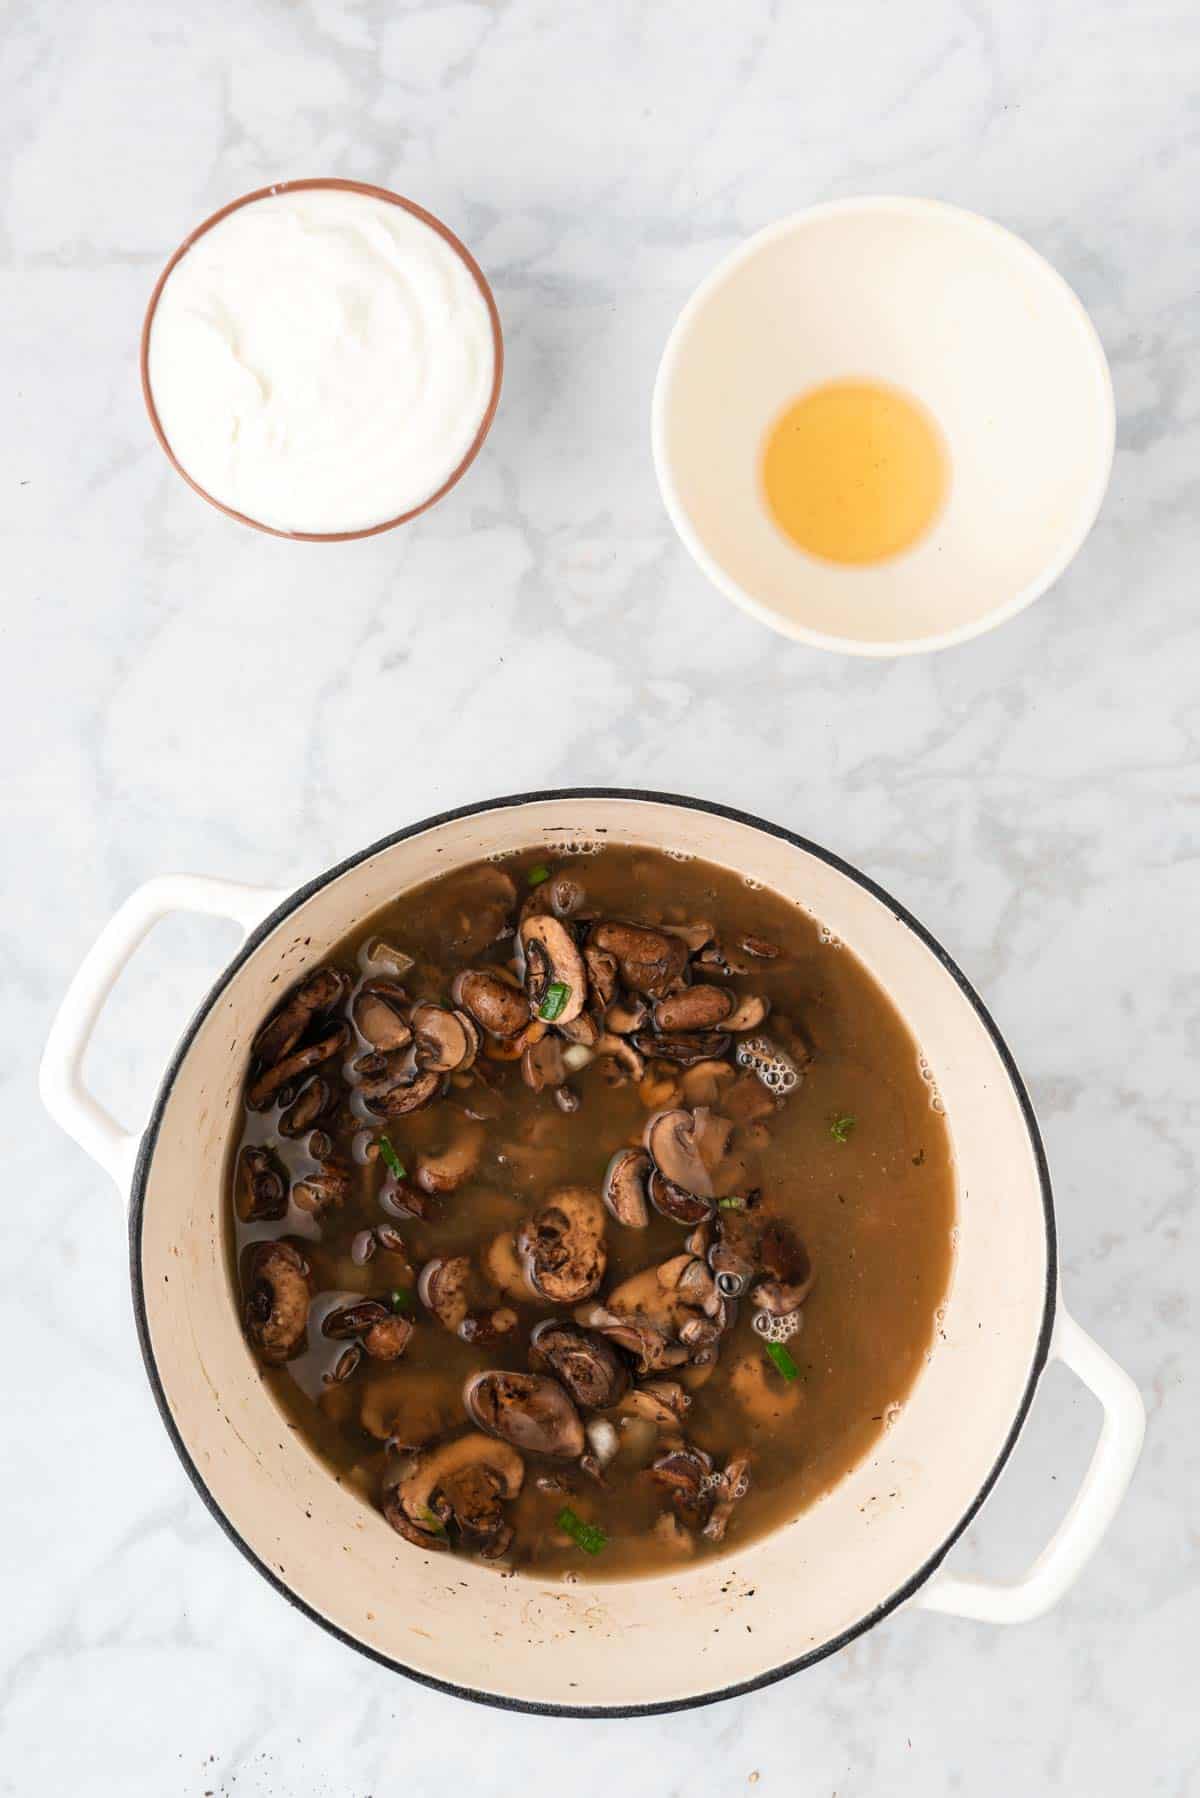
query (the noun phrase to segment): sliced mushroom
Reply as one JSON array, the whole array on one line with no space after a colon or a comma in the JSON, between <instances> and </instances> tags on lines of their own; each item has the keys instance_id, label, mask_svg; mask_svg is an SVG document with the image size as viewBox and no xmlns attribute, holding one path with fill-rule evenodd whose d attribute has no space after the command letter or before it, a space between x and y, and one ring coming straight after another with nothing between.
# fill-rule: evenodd
<instances>
[{"instance_id":1,"label":"sliced mushroom","mask_svg":"<svg viewBox=\"0 0 1200 1798\"><path fill-rule=\"evenodd\" d=\"M247 1333L263 1360L270 1365L281 1365L301 1351L306 1341L310 1290L308 1261L291 1245L281 1240L256 1244L247 1259L245 1289L245 1318Z\"/></svg>"},{"instance_id":2,"label":"sliced mushroom","mask_svg":"<svg viewBox=\"0 0 1200 1798\"><path fill-rule=\"evenodd\" d=\"M706 1539L716 1542L723 1541L734 1506L746 1495L750 1487L750 1460L748 1455L740 1454L730 1458L713 1488L714 1507L702 1531Z\"/></svg>"},{"instance_id":3,"label":"sliced mushroom","mask_svg":"<svg viewBox=\"0 0 1200 1798\"><path fill-rule=\"evenodd\" d=\"M610 1058L622 1072L614 1077L619 1081L626 1077L640 1081L645 1071L645 1064L641 1055L632 1042L622 1037L603 1032L599 1035L595 1044L594 1051L597 1056Z\"/></svg>"},{"instance_id":4,"label":"sliced mushroom","mask_svg":"<svg viewBox=\"0 0 1200 1798\"><path fill-rule=\"evenodd\" d=\"M288 1188L287 1176L277 1158L263 1147L246 1146L239 1154L235 1178L235 1207L242 1222L275 1221L286 1215Z\"/></svg>"},{"instance_id":5,"label":"sliced mushroom","mask_svg":"<svg viewBox=\"0 0 1200 1798\"><path fill-rule=\"evenodd\" d=\"M558 1381L549 1376L494 1370L471 1376L464 1389L464 1404L470 1418L481 1428L527 1453L536 1453L559 1459L575 1459L584 1452L586 1440L582 1422L568 1393Z\"/></svg>"},{"instance_id":6,"label":"sliced mushroom","mask_svg":"<svg viewBox=\"0 0 1200 1798\"><path fill-rule=\"evenodd\" d=\"M751 1303L775 1316L787 1316L797 1311L811 1291L814 1277L810 1258L804 1245L789 1224L781 1220L771 1220L762 1227L758 1252L758 1261L766 1277L758 1281L751 1293Z\"/></svg>"},{"instance_id":7,"label":"sliced mushroom","mask_svg":"<svg viewBox=\"0 0 1200 1798\"><path fill-rule=\"evenodd\" d=\"M716 1031L681 1033L664 1036L638 1030L630 1039L639 1052L647 1056L671 1061L682 1067L689 1067L699 1062L721 1058L728 1050L731 1039L727 1033Z\"/></svg>"},{"instance_id":8,"label":"sliced mushroom","mask_svg":"<svg viewBox=\"0 0 1200 1798\"><path fill-rule=\"evenodd\" d=\"M659 1169L653 1168L647 1183L647 1191L654 1209L674 1222L688 1226L697 1225L712 1214L713 1200L696 1196L665 1178Z\"/></svg>"},{"instance_id":9,"label":"sliced mushroom","mask_svg":"<svg viewBox=\"0 0 1200 1798\"><path fill-rule=\"evenodd\" d=\"M684 1071L679 1078L680 1091L688 1106L693 1107L704 1105L723 1108L723 1100L737 1079L734 1069L725 1061L705 1060L696 1063Z\"/></svg>"},{"instance_id":10,"label":"sliced mushroom","mask_svg":"<svg viewBox=\"0 0 1200 1798\"><path fill-rule=\"evenodd\" d=\"M558 1378L578 1407L603 1410L617 1403L629 1385L629 1373L610 1344L601 1336L557 1319L548 1319L536 1326L530 1338L530 1363L537 1367L546 1366Z\"/></svg>"},{"instance_id":11,"label":"sliced mushroom","mask_svg":"<svg viewBox=\"0 0 1200 1798\"><path fill-rule=\"evenodd\" d=\"M410 1465L385 1499L385 1514L396 1529L402 1520L420 1533L419 1542L424 1547L443 1547L445 1523L451 1519L470 1537L494 1538L505 1530L502 1504L520 1494L525 1467L521 1456L508 1444L473 1432L413 1456ZM409 1531L400 1529L400 1533L414 1541Z\"/></svg>"},{"instance_id":12,"label":"sliced mushroom","mask_svg":"<svg viewBox=\"0 0 1200 1798\"><path fill-rule=\"evenodd\" d=\"M536 1015L549 1003L552 988L565 989L565 996L548 1021L560 1024L569 1023L583 1010L587 995L587 978L582 957L567 927L554 916L527 917L520 927L520 937L525 959L525 984L531 1008Z\"/></svg>"},{"instance_id":13,"label":"sliced mushroom","mask_svg":"<svg viewBox=\"0 0 1200 1798\"><path fill-rule=\"evenodd\" d=\"M800 1382L788 1383L780 1379L764 1355L756 1351L748 1352L731 1363L728 1374L729 1389L742 1408L750 1422L765 1431L776 1429L800 1404Z\"/></svg>"},{"instance_id":14,"label":"sliced mushroom","mask_svg":"<svg viewBox=\"0 0 1200 1798\"><path fill-rule=\"evenodd\" d=\"M342 1051L350 1039L347 1025L339 1024L312 1044L294 1049L258 1074L247 1089L246 1102L253 1109L263 1109L280 1089Z\"/></svg>"},{"instance_id":15,"label":"sliced mushroom","mask_svg":"<svg viewBox=\"0 0 1200 1798\"><path fill-rule=\"evenodd\" d=\"M460 1114L455 1121L454 1131L449 1145L439 1153L420 1153L417 1158L415 1179L420 1189L432 1194L452 1193L475 1173L482 1155L486 1134L483 1124Z\"/></svg>"},{"instance_id":16,"label":"sliced mushroom","mask_svg":"<svg viewBox=\"0 0 1200 1798\"><path fill-rule=\"evenodd\" d=\"M360 1337L373 1325L387 1319L390 1314L386 1305L376 1299L364 1298L336 1308L327 1314L322 1325L322 1334L333 1340L352 1340Z\"/></svg>"},{"instance_id":17,"label":"sliced mushroom","mask_svg":"<svg viewBox=\"0 0 1200 1798\"><path fill-rule=\"evenodd\" d=\"M613 1035L625 1036L641 1029L646 1023L649 1014L645 1002L637 997L624 996L609 1005L604 1015L605 1030Z\"/></svg>"},{"instance_id":18,"label":"sliced mushroom","mask_svg":"<svg viewBox=\"0 0 1200 1798\"><path fill-rule=\"evenodd\" d=\"M589 980L592 998L602 1011L611 1005L616 992L619 972L619 965L616 957L607 951L592 944L587 944L582 952Z\"/></svg>"},{"instance_id":19,"label":"sliced mushroom","mask_svg":"<svg viewBox=\"0 0 1200 1798\"><path fill-rule=\"evenodd\" d=\"M653 1008L653 1019L656 1030L663 1033L704 1031L726 1020L735 1008L735 996L727 989L716 985L702 984L689 987L656 1002Z\"/></svg>"},{"instance_id":20,"label":"sliced mushroom","mask_svg":"<svg viewBox=\"0 0 1200 1798\"><path fill-rule=\"evenodd\" d=\"M758 1028L766 1018L770 1006L766 999L756 994L742 995L734 1010L724 1019L724 1028L731 1033L739 1033Z\"/></svg>"},{"instance_id":21,"label":"sliced mushroom","mask_svg":"<svg viewBox=\"0 0 1200 1798\"><path fill-rule=\"evenodd\" d=\"M582 1012L578 1017L565 1024L559 1021L556 1027L564 1038L573 1045L589 1048L596 1046L601 1034L600 1026L589 1012Z\"/></svg>"},{"instance_id":22,"label":"sliced mushroom","mask_svg":"<svg viewBox=\"0 0 1200 1798\"><path fill-rule=\"evenodd\" d=\"M300 1210L316 1215L341 1206L348 1195L350 1183L349 1175L345 1169L332 1164L327 1164L293 1182L291 1199Z\"/></svg>"},{"instance_id":23,"label":"sliced mushroom","mask_svg":"<svg viewBox=\"0 0 1200 1798\"><path fill-rule=\"evenodd\" d=\"M642 1150L628 1148L617 1151L609 1163L603 1187L604 1204L617 1221L629 1228L645 1229L649 1222L646 1185L651 1166L649 1156Z\"/></svg>"},{"instance_id":24,"label":"sliced mushroom","mask_svg":"<svg viewBox=\"0 0 1200 1798\"><path fill-rule=\"evenodd\" d=\"M659 1113L647 1122L644 1141L660 1173L673 1185L700 1198L723 1196L722 1164L727 1156L733 1127L730 1121L706 1106L693 1110L677 1109ZM684 1221L699 1222L699 1216Z\"/></svg>"},{"instance_id":25,"label":"sliced mushroom","mask_svg":"<svg viewBox=\"0 0 1200 1798\"><path fill-rule=\"evenodd\" d=\"M404 1048L411 1041L412 1032L408 1019L409 1000L404 988L394 981L372 980L364 984L353 1001L352 1013L355 1026L362 1038L376 1051L387 1052Z\"/></svg>"},{"instance_id":26,"label":"sliced mushroom","mask_svg":"<svg viewBox=\"0 0 1200 1798\"><path fill-rule=\"evenodd\" d=\"M470 879L458 878L454 891L460 906L453 926L447 934L447 943L457 962L469 961L480 955L511 928L512 911L516 901L516 888L511 876L494 863L480 867Z\"/></svg>"},{"instance_id":27,"label":"sliced mushroom","mask_svg":"<svg viewBox=\"0 0 1200 1798\"><path fill-rule=\"evenodd\" d=\"M704 1451L692 1446L685 1446L667 1452L653 1462L650 1472L654 1482L668 1494L675 1509L689 1519L694 1518L698 1522L708 1508L709 1481L712 1470L712 1460Z\"/></svg>"},{"instance_id":28,"label":"sliced mushroom","mask_svg":"<svg viewBox=\"0 0 1200 1798\"><path fill-rule=\"evenodd\" d=\"M756 935L744 934L739 940L739 947L754 958L773 960L779 957L781 952L778 946L768 940Z\"/></svg>"},{"instance_id":29,"label":"sliced mushroom","mask_svg":"<svg viewBox=\"0 0 1200 1798\"><path fill-rule=\"evenodd\" d=\"M409 1365L379 1370L365 1386L360 1403L360 1417L363 1428L378 1441L392 1440L397 1447L412 1449L421 1447L444 1435L461 1421L461 1399L458 1383L445 1375Z\"/></svg>"},{"instance_id":30,"label":"sliced mushroom","mask_svg":"<svg viewBox=\"0 0 1200 1798\"><path fill-rule=\"evenodd\" d=\"M471 1271L470 1259L464 1255L447 1258L435 1258L424 1265L418 1278L418 1295L422 1304L433 1313L446 1329L456 1333L466 1316L469 1308L468 1287Z\"/></svg>"},{"instance_id":31,"label":"sliced mushroom","mask_svg":"<svg viewBox=\"0 0 1200 1798\"><path fill-rule=\"evenodd\" d=\"M677 937L685 943L690 954L696 954L712 941L715 933L712 925L704 920L689 924L678 924L664 923L659 927L663 932Z\"/></svg>"},{"instance_id":32,"label":"sliced mushroom","mask_svg":"<svg viewBox=\"0 0 1200 1798\"><path fill-rule=\"evenodd\" d=\"M660 1431L677 1432L691 1400L690 1396L677 1381L662 1379L649 1379L632 1388L620 1402L619 1409L622 1415L635 1416L650 1422Z\"/></svg>"},{"instance_id":33,"label":"sliced mushroom","mask_svg":"<svg viewBox=\"0 0 1200 1798\"><path fill-rule=\"evenodd\" d=\"M517 1246L524 1259L529 1279L536 1290L553 1303L572 1304L587 1298L597 1291L606 1270L607 1254L604 1238L605 1214L601 1201L587 1188L568 1185L551 1194L547 1204L522 1227Z\"/></svg>"},{"instance_id":34,"label":"sliced mushroom","mask_svg":"<svg viewBox=\"0 0 1200 1798\"><path fill-rule=\"evenodd\" d=\"M495 1037L506 1038L519 1034L531 1020L529 1002L523 990L509 984L493 972L485 970L467 970L457 976L452 988L454 1004L461 1007L486 1031Z\"/></svg>"},{"instance_id":35,"label":"sliced mushroom","mask_svg":"<svg viewBox=\"0 0 1200 1798\"><path fill-rule=\"evenodd\" d=\"M636 1371L640 1374L653 1374L663 1369L679 1367L688 1360L688 1350L657 1325L644 1319L618 1315L600 1306L592 1308L583 1308L576 1317L636 1357Z\"/></svg>"},{"instance_id":36,"label":"sliced mushroom","mask_svg":"<svg viewBox=\"0 0 1200 1798\"><path fill-rule=\"evenodd\" d=\"M411 1022L415 1043L415 1060L417 1068L437 1073L448 1073L469 1067L473 1061L479 1044L473 1021L460 1013L431 1003L423 1003L413 1008Z\"/></svg>"},{"instance_id":37,"label":"sliced mushroom","mask_svg":"<svg viewBox=\"0 0 1200 1798\"><path fill-rule=\"evenodd\" d=\"M334 967L319 968L295 986L258 1033L251 1048L255 1058L265 1066L273 1066L296 1046L314 1018L333 1009L341 1000L349 983L346 976Z\"/></svg>"},{"instance_id":38,"label":"sliced mushroom","mask_svg":"<svg viewBox=\"0 0 1200 1798\"><path fill-rule=\"evenodd\" d=\"M292 1103L281 1114L278 1123L279 1133L291 1139L301 1137L314 1125L328 1107L332 1097L332 1090L328 1082L318 1075L314 1075L308 1081Z\"/></svg>"},{"instance_id":39,"label":"sliced mushroom","mask_svg":"<svg viewBox=\"0 0 1200 1798\"><path fill-rule=\"evenodd\" d=\"M620 921L604 921L593 926L589 936L589 944L616 956L625 985L650 998L664 998L682 977L688 958L687 944L679 937L648 927Z\"/></svg>"},{"instance_id":40,"label":"sliced mushroom","mask_svg":"<svg viewBox=\"0 0 1200 1798\"><path fill-rule=\"evenodd\" d=\"M518 1253L513 1232L505 1231L493 1238L484 1248L481 1258L482 1271L487 1280L505 1296L519 1302L538 1301L539 1295L530 1284L524 1261Z\"/></svg>"},{"instance_id":41,"label":"sliced mushroom","mask_svg":"<svg viewBox=\"0 0 1200 1798\"><path fill-rule=\"evenodd\" d=\"M523 1050L521 1060L522 1076L526 1084L535 1092L560 1087L568 1077L561 1037L548 1034Z\"/></svg>"},{"instance_id":42,"label":"sliced mushroom","mask_svg":"<svg viewBox=\"0 0 1200 1798\"><path fill-rule=\"evenodd\" d=\"M442 1075L434 1070L415 1073L404 1079L399 1079L385 1091L375 1096L368 1097L362 1088L370 1110L383 1118L394 1118L412 1113L430 1102L442 1089Z\"/></svg>"}]
</instances>

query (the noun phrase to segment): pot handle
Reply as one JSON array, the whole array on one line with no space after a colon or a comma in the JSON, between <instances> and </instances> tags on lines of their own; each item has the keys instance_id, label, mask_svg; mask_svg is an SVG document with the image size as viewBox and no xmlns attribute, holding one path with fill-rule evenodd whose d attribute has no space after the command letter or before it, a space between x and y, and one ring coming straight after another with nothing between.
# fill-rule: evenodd
<instances>
[{"instance_id":1,"label":"pot handle","mask_svg":"<svg viewBox=\"0 0 1200 1798\"><path fill-rule=\"evenodd\" d=\"M1050 1353L1069 1367L1102 1405L1104 1416L1099 1438L1081 1485L1055 1534L1022 1577L1012 1582L991 1582L939 1572L915 1597L924 1609L1005 1625L1035 1619L1053 1607L1076 1580L1109 1527L1124 1496L1139 1456L1145 1431L1145 1407L1134 1381L1063 1308L1060 1299Z\"/></svg>"},{"instance_id":2,"label":"pot handle","mask_svg":"<svg viewBox=\"0 0 1200 1798\"><path fill-rule=\"evenodd\" d=\"M101 1012L117 978L155 923L177 910L230 918L247 934L287 896L287 892L200 876L166 875L149 880L130 895L97 937L71 982L50 1028L39 1071L39 1091L44 1106L61 1128L110 1174L124 1197L128 1197L141 1132L124 1130L86 1088L83 1077L83 1059Z\"/></svg>"}]
</instances>

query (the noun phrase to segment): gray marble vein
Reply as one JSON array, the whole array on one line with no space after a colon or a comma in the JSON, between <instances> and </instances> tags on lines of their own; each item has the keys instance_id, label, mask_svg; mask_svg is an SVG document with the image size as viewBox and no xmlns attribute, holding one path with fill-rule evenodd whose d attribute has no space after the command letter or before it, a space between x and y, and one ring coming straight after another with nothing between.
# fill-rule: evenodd
<instances>
[{"instance_id":1,"label":"gray marble vein","mask_svg":"<svg viewBox=\"0 0 1200 1798\"><path fill-rule=\"evenodd\" d=\"M0 460L3 867L3 1385L0 1791L137 1798L461 1792L503 1798L524 1789L661 1798L676 1794L1171 1795L1200 1791L1200 1738L1193 1666L1197 1626L1196 1157L1200 1111L1198 532L1200 505L1200 16L1187 0L1007 0L692 0L406 4L10 0L0 19ZM287 1608L236 1555L192 1494L152 1407L133 1336L121 1218L105 1179L40 1113L35 1056L64 983L115 904L148 874L181 868L276 884L300 880L390 829L456 802L555 783L647 784L731 802L790 824L865 867L925 919L982 988L1031 1083L1053 1158L1068 1301L1141 1384L1151 1414L1144 1462L1109 1540L1072 1595L1045 1621L1009 1632L907 1612L797 1680L686 1717L578 1724L471 1711L353 1657ZM1113 484L1097 529L1055 592L1001 632L936 658L866 665L787 646L726 605L685 557L660 509L649 458L648 397L663 336L692 285L747 232L805 203L868 189L938 195L995 215L1052 257L1092 311L1112 361L1121 425ZM321 172L378 180L419 198L463 232L493 280L507 331L506 393L487 452L451 500L402 533L328 550L278 544L238 529L198 502L167 469L143 417L135 361L140 316L157 268L185 230L228 197L279 177ZM157 930L106 1012L90 1064L96 1091L131 1122L143 1115L180 1025L233 946L225 926L175 919ZM1097 1419L1084 1391L1055 1372L992 1504L955 1555L959 1567L1015 1572L1047 1536L1087 1458Z\"/></svg>"}]
</instances>

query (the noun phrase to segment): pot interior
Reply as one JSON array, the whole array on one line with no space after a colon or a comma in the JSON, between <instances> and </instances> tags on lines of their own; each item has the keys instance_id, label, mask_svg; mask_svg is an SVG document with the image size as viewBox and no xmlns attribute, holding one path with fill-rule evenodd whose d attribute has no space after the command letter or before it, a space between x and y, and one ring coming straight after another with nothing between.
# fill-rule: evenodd
<instances>
[{"instance_id":1,"label":"pot interior","mask_svg":"<svg viewBox=\"0 0 1200 1798\"><path fill-rule=\"evenodd\" d=\"M953 972L889 903L820 855L742 819L657 798L576 797L523 800L444 820L377 849L325 882L264 933L209 1002L165 1087L147 1140L133 1212L148 1357L179 1439L217 1512L272 1577L356 1644L422 1676L498 1700L582 1708L673 1704L739 1687L837 1644L920 1583L971 1512L1010 1443L1043 1358L1052 1283L1048 1202L1030 1122L996 1040ZM352 928L400 892L491 852L596 841L646 845L694 854L740 871L804 905L864 962L901 1012L924 1054L951 1130L958 1190L958 1241L952 1286L930 1362L891 1427L851 1475L793 1523L727 1556L649 1579L573 1587L424 1554L397 1538L379 1514L339 1484L289 1427L261 1380L244 1340L228 1275L223 1170L253 1032L284 990Z\"/></svg>"}]
</instances>

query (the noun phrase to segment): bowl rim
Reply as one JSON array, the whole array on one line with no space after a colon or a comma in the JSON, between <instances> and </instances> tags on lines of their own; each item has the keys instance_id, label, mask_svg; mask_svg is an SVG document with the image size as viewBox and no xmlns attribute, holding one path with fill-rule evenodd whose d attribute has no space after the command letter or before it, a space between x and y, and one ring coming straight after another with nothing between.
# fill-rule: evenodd
<instances>
[{"instance_id":1,"label":"bowl rim","mask_svg":"<svg viewBox=\"0 0 1200 1798\"><path fill-rule=\"evenodd\" d=\"M911 912L871 878L833 852L792 831L734 807L691 797L646 790L591 786L536 790L465 805L422 819L384 837L299 886L253 930L214 983L181 1036L164 1073L138 1149L130 1194L128 1244L135 1325L147 1378L164 1427L196 1492L233 1545L288 1603L338 1641L380 1665L434 1690L506 1711L539 1715L587 1718L641 1717L689 1710L765 1688L828 1657L867 1632L910 1599L927 1582L977 1514L1003 1470L1023 1428L1048 1359L1057 1310L1058 1264L1056 1223L1049 1169L1032 1102L1012 1055L982 999L941 944ZM375 855L450 821L528 804L599 799L654 803L725 818L786 842L828 865L873 896L913 933L960 988L993 1045L1012 1088L1029 1140L1040 1188L1046 1239L1046 1269L1041 1322L1026 1382L1010 1428L982 1485L951 1532L907 1581L833 1639L746 1680L650 1703L587 1706L516 1698L439 1678L379 1651L322 1614L266 1562L221 1509L176 1424L156 1363L150 1332L141 1261L142 1229L149 1174L164 1113L176 1078L198 1032L236 974L274 929L318 892Z\"/></svg>"},{"instance_id":2,"label":"bowl rim","mask_svg":"<svg viewBox=\"0 0 1200 1798\"><path fill-rule=\"evenodd\" d=\"M675 320L662 351L652 393L650 429L652 457L664 507L680 539L701 570L723 595L776 633L815 648L864 657L896 657L937 651L970 641L1019 614L1054 585L1080 550L1099 514L1111 477L1116 441L1116 409L1110 366L1093 320L1069 282L1027 239L983 214L937 199L899 195L863 195L819 203L791 214L753 233L717 264L692 292ZM822 219L875 212L940 219L993 240L1036 275L1065 307L1080 337L1097 383L1097 401L1105 423L1094 475L1058 550L1029 582L989 611L952 630L921 637L865 640L822 632L784 617L733 579L703 544L686 510L676 484L667 443L667 393L676 372L685 339L699 313L714 293L748 262L776 242Z\"/></svg>"},{"instance_id":3,"label":"bowl rim","mask_svg":"<svg viewBox=\"0 0 1200 1798\"><path fill-rule=\"evenodd\" d=\"M437 503L462 478L479 452L489 432L499 404L504 365L503 333L494 293L479 264L464 243L440 218L409 198L377 185L336 177L312 177L281 181L238 196L204 219L177 246L160 273L151 294L142 323L139 352L139 369L142 395L154 434L168 461L193 491L223 514L262 533L287 540L302 542L345 542L375 536L410 521ZM480 292L488 312L493 346L493 373L490 397L470 446L447 478L422 503L375 525L341 532L310 532L274 527L218 500L193 477L175 455L157 412L149 372L149 347L155 314L165 286L178 263L207 232L240 208L275 196L307 190L339 190L361 194L396 205L434 230L463 262Z\"/></svg>"}]
</instances>

